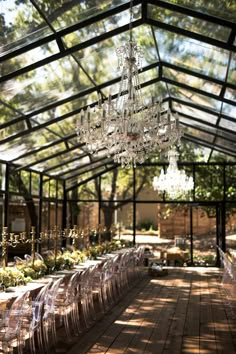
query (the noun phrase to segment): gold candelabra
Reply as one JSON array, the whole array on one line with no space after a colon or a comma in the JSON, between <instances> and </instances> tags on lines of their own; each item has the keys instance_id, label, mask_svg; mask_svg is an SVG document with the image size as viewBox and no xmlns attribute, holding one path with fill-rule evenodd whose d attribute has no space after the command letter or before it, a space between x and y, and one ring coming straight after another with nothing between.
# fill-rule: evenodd
<instances>
[{"instance_id":1,"label":"gold candelabra","mask_svg":"<svg viewBox=\"0 0 236 354\"><path fill-rule=\"evenodd\" d=\"M8 261L8 247L10 246L15 248L18 244L24 244L31 243L31 251L32 263L34 263L35 257L35 244L41 242L41 239L36 239L36 235L35 228L36 227L32 226L30 234L32 238L27 238L27 233L23 232L19 234L10 233L8 239L8 229L7 227L3 227L2 238L2 242L1 240L0 245L2 248L2 265L3 269L5 269L7 265Z\"/></svg>"}]
</instances>

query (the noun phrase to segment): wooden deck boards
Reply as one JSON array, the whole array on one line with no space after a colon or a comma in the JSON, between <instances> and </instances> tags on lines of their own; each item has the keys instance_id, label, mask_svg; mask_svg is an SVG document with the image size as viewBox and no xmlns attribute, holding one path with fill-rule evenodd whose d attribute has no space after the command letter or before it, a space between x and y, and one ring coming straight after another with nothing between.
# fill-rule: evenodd
<instances>
[{"instance_id":1,"label":"wooden deck boards","mask_svg":"<svg viewBox=\"0 0 236 354\"><path fill-rule=\"evenodd\" d=\"M171 268L167 276L152 278L147 274L139 281L135 285L112 309L93 325L91 329L84 333L67 345L65 340L57 347L57 352L71 354L101 354L105 353L112 354L183 354L236 354L236 321L232 316L220 284L220 271L212 268Z\"/></svg>"}]
</instances>

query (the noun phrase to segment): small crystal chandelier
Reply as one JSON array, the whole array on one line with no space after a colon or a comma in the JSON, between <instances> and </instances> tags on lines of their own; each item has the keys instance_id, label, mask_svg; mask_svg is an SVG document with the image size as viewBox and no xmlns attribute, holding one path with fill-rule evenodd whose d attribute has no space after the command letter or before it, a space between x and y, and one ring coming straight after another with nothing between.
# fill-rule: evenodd
<instances>
[{"instance_id":1,"label":"small crystal chandelier","mask_svg":"<svg viewBox=\"0 0 236 354\"><path fill-rule=\"evenodd\" d=\"M120 163L124 167L135 167L137 163L143 163L151 151L160 151L168 148L179 141L182 135L182 131L179 125L178 118L173 115L169 108L165 109L161 100L156 104L152 98L151 104L145 105L143 100L139 78L139 73L142 69L141 59L143 55L142 51L133 40L132 35L133 0L130 4L129 42L123 45L116 50L118 58L118 66L121 71L121 80L119 84L119 90L115 99L109 94L108 100L104 100L99 96L98 104L81 111L76 126L76 131L80 142L84 142L89 153L96 153L98 149L105 148L108 150L108 156L113 156L114 162Z\"/></svg>"},{"instance_id":2,"label":"small crystal chandelier","mask_svg":"<svg viewBox=\"0 0 236 354\"><path fill-rule=\"evenodd\" d=\"M193 189L194 185L193 178L186 175L184 170L179 170L177 164L178 153L174 147L168 153L168 158L169 164L165 175L163 168L159 177L155 176L153 179L153 186L154 190L161 192L166 192L170 198L176 198L185 193Z\"/></svg>"}]
</instances>

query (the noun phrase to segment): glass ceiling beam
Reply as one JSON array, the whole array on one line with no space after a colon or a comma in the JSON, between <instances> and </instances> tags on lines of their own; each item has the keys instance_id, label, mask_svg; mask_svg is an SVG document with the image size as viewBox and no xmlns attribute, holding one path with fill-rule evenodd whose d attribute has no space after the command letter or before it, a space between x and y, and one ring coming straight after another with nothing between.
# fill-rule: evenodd
<instances>
[{"instance_id":1,"label":"glass ceiling beam","mask_svg":"<svg viewBox=\"0 0 236 354\"><path fill-rule=\"evenodd\" d=\"M7 81L14 78L18 76L29 72L50 63L54 61L62 58L75 52L89 47L97 43L113 37L121 33L129 30L129 24L119 27L107 32L101 34L88 40L76 45L66 49L62 52L53 55L29 65L8 74L4 76L0 77L0 83ZM132 27L134 28L139 26L143 24L142 18L132 22Z\"/></svg>"},{"instance_id":2,"label":"glass ceiling beam","mask_svg":"<svg viewBox=\"0 0 236 354\"><path fill-rule=\"evenodd\" d=\"M205 43L230 51L236 52L236 46L230 43L225 43L221 41L193 32L168 24L161 22L160 21L148 18L147 20L147 24L148 24L155 27L169 31L173 33L177 33L187 37L195 39L204 43Z\"/></svg>"}]
</instances>

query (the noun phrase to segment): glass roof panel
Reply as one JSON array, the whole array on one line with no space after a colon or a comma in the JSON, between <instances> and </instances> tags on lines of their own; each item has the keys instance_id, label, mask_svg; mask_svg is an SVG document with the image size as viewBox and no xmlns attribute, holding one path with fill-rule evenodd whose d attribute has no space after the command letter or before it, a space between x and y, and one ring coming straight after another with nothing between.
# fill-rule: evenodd
<instances>
[{"instance_id":1,"label":"glass roof panel","mask_svg":"<svg viewBox=\"0 0 236 354\"><path fill-rule=\"evenodd\" d=\"M113 1L109 0L91 1L86 0L84 1L70 1L66 0L45 2L41 0L37 0L38 4L45 14L47 18L51 23L55 30L59 30L67 27L75 23L79 23L85 19L87 19L97 15L124 3L129 2L126 0L119 0Z\"/></svg>"},{"instance_id":2,"label":"glass roof panel","mask_svg":"<svg viewBox=\"0 0 236 354\"><path fill-rule=\"evenodd\" d=\"M231 105L226 103L223 103L222 113L223 113L227 115L236 119L236 106Z\"/></svg>"},{"instance_id":3,"label":"glass roof panel","mask_svg":"<svg viewBox=\"0 0 236 354\"><path fill-rule=\"evenodd\" d=\"M39 163L35 164L33 168L39 171L44 171L42 170L48 169L55 165L57 165L61 163L63 163L63 167L69 160L72 160L79 157L80 155L83 156L84 156L84 154L83 150L81 150L79 146L77 147L75 147L75 149L70 151L66 150L63 151L62 154L55 157L52 156L51 158ZM50 170L50 174L53 175L54 175L53 171L51 172ZM81 159L82 160L84 157L81 158ZM55 174L55 175L56 176L58 173Z\"/></svg>"},{"instance_id":4,"label":"glass roof panel","mask_svg":"<svg viewBox=\"0 0 236 354\"><path fill-rule=\"evenodd\" d=\"M235 157L232 156L227 153L224 153L217 151L214 150L212 153L211 158L211 162L214 161L218 162L219 161L219 157L223 159L223 160L235 162Z\"/></svg>"},{"instance_id":5,"label":"glass roof panel","mask_svg":"<svg viewBox=\"0 0 236 354\"><path fill-rule=\"evenodd\" d=\"M221 85L218 85L209 81L201 79L192 75L189 75L176 70L167 68L168 67L163 67L163 76L167 78L172 79L176 81L187 85L191 87L195 88L211 93L215 95L219 95L222 87Z\"/></svg>"},{"instance_id":6,"label":"glass roof panel","mask_svg":"<svg viewBox=\"0 0 236 354\"><path fill-rule=\"evenodd\" d=\"M18 1L9 0L7 1L1 1L0 5L1 21L0 27L1 31L1 37L0 56L2 56L9 52L13 51L48 35L52 33L52 32L33 5L30 0Z\"/></svg>"},{"instance_id":7,"label":"glass roof panel","mask_svg":"<svg viewBox=\"0 0 236 354\"><path fill-rule=\"evenodd\" d=\"M220 112L222 104L220 100L217 100L207 96L205 96L201 94L190 91L192 90L188 90L181 88L177 86L168 84L169 91L171 95L171 96L183 99L184 101L189 102L196 104L199 108L204 107L209 108L215 111L216 111L216 113Z\"/></svg>"},{"instance_id":8,"label":"glass roof panel","mask_svg":"<svg viewBox=\"0 0 236 354\"><path fill-rule=\"evenodd\" d=\"M232 55L230 63L229 70L228 74L227 81L235 85L236 83L236 53L232 53Z\"/></svg>"},{"instance_id":9,"label":"glass roof panel","mask_svg":"<svg viewBox=\"0 0 236 354\"><path fill-rule=\"evenodd\" d=\"M185 125L184 129L184 133L186 133L192 136L196 139L196 138L200 138L200 139L204 140L209 143L213 143L214 137L214 135L211 135L205 132L203 132L199 130L192 127L186 127Z\"/></svg>"},{"instance_id":10,"label":"glass roof panel","mask_svg":"<svg viewBox=\"0 0 236 354\"><path fill-rule=\"evenodd\" d=\"M236 120L235 122L222 118L220 120L219 126L224 128L231 129L232 131L236 132Z\"/></svg>"},{"instance_id":11,"label":"glass roof panel","mask_svg":"<svg viewBox=\"0 0 236 354\"><path fill-rule=\"evenodd\" d=\"M153 19L165 23L196 33L226 42L228 39L229 34L230 36L231 29L217 24L200 19L185 15L179 12L173 11L159 7L155 5L149 4L148 7L148 16Z\"/></svg>"},{"instance_id":12,"label":"glass roof panel","mask_svg":"<svg viewBox=\"0 0 236 354\"><path fill-rule=\"evenodd\" d=\"M0 98L17 109L27 112L53 102L67 97L75 93L79 92L88 87L90 83L87 77L70 55L57 61L44 66L18 77L14 80L9 81L0 84Z\"/></svg>"},{"instance_id":13,"label":"glass roof panel","mask_svg":"<svg viewBox=\"0 0 236 354\"><path fill-rule=\"evenodd\" d=\"M225 98L231 100L235 102L236 100L236 88L235 90L227 88L226 88L224 96Z\"/></svg>"},{"instance_id":14,"label":"glass roof panel","mask_svg":"<svg viewBox=\"0 0 236 354\"><path fill-rule=\"evenodd\" d=\"M121 72L117 68L118 63L118 59L116 53L116 49L121 46L128 42L129 38L129 32L125 32L121 34L109 39L105 40L78 52L74 54L79 61L82 66L88 73L98 85L102 83L120 76ZM142 26L133 29L133 34L134 38L143 51L143 56L142 61L143 67L147 65L158 61L158 57L155 49L154 48L154 41L152 36L151 31L149 26ZM148 38L148 40L144 42L143 38Z\"/></svg>"},{"instance_id":15,"label":"glass roof panel","mask_svg":"<svg viewBox=\"0 0 236 354\"><path fill-rule=\"evenodd\" d=\"M209 132L210 133L215 134L217 133L217 129L214 127L209 126L201 122L197 121L196 121L193 119L184 117L179 114L178 116L181 123L184 123L188 125L189 126L193 126L195 128L199 128Z\"/></svg>"},{"instance_id":16,"label":"glass roof panel","mask_svg":"<svg viewBox=\"0 0 236 354\"><path fill-rule=\"evenodd\" d=\"M163 0L166 2L171 2L175 4L176 5L180 5L189 8L198 12L204 13L225 19L230 20L228 21L236 22L236 14L234 5L234 1L230 1L226 0L216 1L212 2L207 0L204 0L200 2L199 1L185 0L167 0L169 1Z\"/></svg>"},{"instance_id":17,"label":"glass roof panel","mask_svg":"<svg viewBox=\"0 0 236 354\"><path fill-rule=\"evenodd\" d=\"M213 124L216 124L218 117L197 109L180 103L179 102L175 102L173 101L172 105L173 109L180 113L180 114L182 113L186 114L190 117L194 117L202 120L205 121L209 122Z\"/></svg>"},{"instance_id":18,"label":"glass roof panel","mask_svg":"<svg viewBox=\"0 0 236 354\"><path fill-rule=\"evenodd\" d=\"M80 43L86 40L86 41L94 37L94 35L98 36L102 34L110 31L118 27L124 26L129 23L130 13L129 9L128 9L110 17L87 26L80 29L67 35L63 36L63 41L67 47L71 47ZM133 19L136 20L141 17L141 6L139 5L133 8ZM76 18L75 23L78 21Z\"/></svg>"},{"instance_id":19,"label":"glass roof panel","mask_svg":"<svg viewBox=\"0 0 236 354\"><path fill-rule=\"evenodd\" d=\"M215 143L217 145L221 146L221 145L225 148L227 148L236 152L236 143L234 143L223 138L219 137L217 137Z\"/></svg>"},{"instance_id":20,"label":"glass roof panel","mask_svg":"<svg viewBox=\"0 0 236 354\"><path fill-rule=\"evenodd\" d=\"M210 77L216 78L224 80L226 73L229 54L226 50L212 46L212 45L174 33L155 28L155 34L160 55L162 61L165 61L176 65L182 67L190 69L194 71L202 73Z\"/></svg>"},{"instance_id":21,"label":"glass roof panel","mask_svg":"<svg viewBox=\"0 0 236 354\"><path fill-rule=\"evenodd\" d=\"M13 58L3 62L1 65L1 69L3 70L4 74L5 75L15 71L18 69L22 68L39 61L59 52L59 49L57 44L56 41L51 41L51 42L37 47Z\"/></svg>"},{"instance_id":22,"label":"glass roof panel","mask_svg":"<svg viewBox=\"0 0 236 354\"><path fill-rule=\"evenodd\" d=\"M0 101L0 113L1 111L0 118L0 125L9 122L11 122L17 114L17 112L9 107L5 105Z\"/></svg>"}]
</instances>

